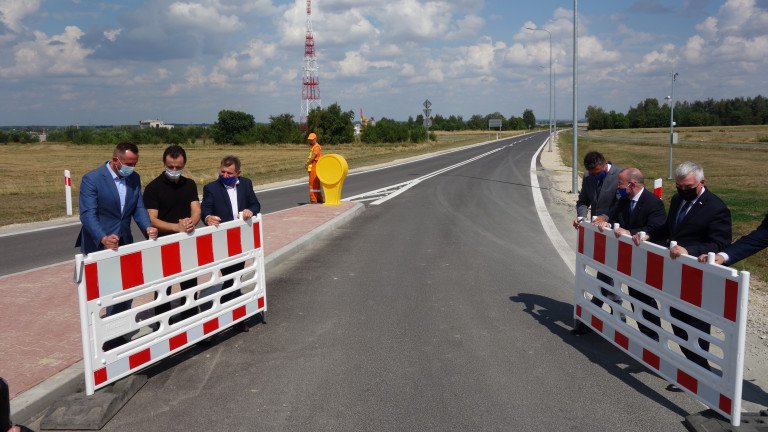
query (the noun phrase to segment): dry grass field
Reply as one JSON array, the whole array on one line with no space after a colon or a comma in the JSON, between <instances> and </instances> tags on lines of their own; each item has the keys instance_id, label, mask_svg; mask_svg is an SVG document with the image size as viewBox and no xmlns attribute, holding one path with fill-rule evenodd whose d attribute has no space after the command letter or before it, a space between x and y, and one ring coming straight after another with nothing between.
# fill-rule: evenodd
<instances>
[{"instance_id":1,"label":"dry grass field","mask_svg":"<svg viewBox=\"0 0 768 432\"><path fill-rule=\"evenodd\" d=\"M65 216L65 201L63 179L63 170L70 169L72 177L74 211L77 215L77 194L82 175L111 158L113 145L78 145L48 142L36 144L14 144L0 145L0 226L16 223L43 221ZM287 144L281 145L245 145L241 146L196 144L185 146L188 156L188 163L184 173L196 181L202 194L202 186L218 177L218 164L223 155L234 154L242 158L242 174L252 179L256 185L303 177L307 175L303 166L309 150L308 146ZM322 146L324 153L338 153L346 158L351 169L489 140L489 134L482 132L459 133L438 133L436 142L413 144L372 145L350 144ZM165 145L142 145L140 149L140 159L137 168L145 184L162 172L162 155ZM506 132L504 136L514 135L514 132Z\"/></svg>"},{"instance_id":2,"label":"dry grass field","mask_svg":"<svg viewBox=\"0 0 768 432\"><path fill-rule=\"evenodd\" d=\"M768 189L762 176L768 165L768 142L760 142L759 137L768 136L768 126L741 126L737 127L712 127L676 128L681 143L673 147L673 167L687 159L703 164L707 186L725 201L732 213L734 240L754 229L768 212ZM644 173L648 186L652 187L654 178L664 178L665 207L669 208L669 200L675 192L674 180L668 180L668 155L669 129L623 130L588 131L589 137L579 137L579 163L585 153L592 150L600 151L610 160L624 167L632 166L637 167ZM740 269L747 269L763 281L768 280L768 252L764 251L736 265ZM562 159L567 166L571 166L572 136L570 132L560 134L560 150Z\"/></svg>"}]
</instances>

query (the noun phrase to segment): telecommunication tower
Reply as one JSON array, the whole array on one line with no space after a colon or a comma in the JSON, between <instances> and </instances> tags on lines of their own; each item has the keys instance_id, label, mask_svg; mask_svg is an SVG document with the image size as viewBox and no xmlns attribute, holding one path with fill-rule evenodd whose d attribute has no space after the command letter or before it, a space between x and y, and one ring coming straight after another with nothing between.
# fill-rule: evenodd
<instances>
[{"instance_id":1,"label":"telecommunication tower","mask_svg":"<svg viewBox=\"0 0 768 432\"><path fill-rule=\"evenodd\" d=\"M307 130L307 121L309 112L313 109L322 107L321 103L317 61L315 55L315 44L312 27L311 18L311 0L306 0L306 23L305 46L302 80L302 98L299 123L302 130Z\"/></svg>"}]
</instances>

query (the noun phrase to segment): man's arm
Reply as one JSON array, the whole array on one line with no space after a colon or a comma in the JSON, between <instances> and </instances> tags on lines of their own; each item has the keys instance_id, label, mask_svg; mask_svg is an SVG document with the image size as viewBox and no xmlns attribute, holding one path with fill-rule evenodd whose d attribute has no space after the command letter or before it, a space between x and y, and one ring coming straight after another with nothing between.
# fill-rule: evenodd
<instances>
[{"instance_id":1,"label":"man's arm","mask_svg":"<svg viewBox=\"0 0 768 432\"><path fill-rule=\"evenodd\" d=\"M768 214L757 229L742 237L732 244L725 248L724 252L729 256L728 265L731 265L756 253L768 247Z\"/></svg>"},{"instance_id":2,"label":"man's arm","mask_svg":"<svg viewBox=\"0 0 768 432\"><path fill-rule=\"evenodd\" d=\"M98 213L98 189L95 183L92 175L86 174L82 179L79 194L79 204L80 220L84 228L92 238L102 240L107 234L101 226Z\"/></svg>"}]
</instances>

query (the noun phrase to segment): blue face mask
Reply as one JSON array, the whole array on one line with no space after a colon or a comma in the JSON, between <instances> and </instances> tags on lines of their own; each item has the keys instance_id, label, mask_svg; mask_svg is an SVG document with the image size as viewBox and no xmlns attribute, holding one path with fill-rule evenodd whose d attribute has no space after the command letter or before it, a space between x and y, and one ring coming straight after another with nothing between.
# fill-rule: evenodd
<instances>
[{"instance_id":1,"label":"blue face mask","mask_svg":"<svg viewBox=\"0 0 768 432\"><path fill-rule=\"evenodd\" d=\"M118 173L119 173L121 177L127 177L131 175L134 171L134 167L129 166L124 164L118 169Z\"/></svg>"},{"instance_id":2,"label":"blue face mask","mask_svg":"<svg viewBox=\"0 0 768 432\"><path fill-rule=\"evenodd\" d=\"M228 187L230 187L234 186L237 182L238 178L234 176L232 177L224 177L220 175L219 177L219 181L224 185Z\"/></svg>"},{"instance_id":3,"label":"blue face mask","mask_svg":"<svg viewBox=\"0 0 768 432\"><path fill-rule=\"evenodd\" d=\"M596 175L593 175L598 181L602 180L606 177L607 173L606 171L602 171Z\"/></svg>"},{"instance_id":4,"label":"blue face mask","mask_svg":"<svg viewBox=\"0 0 768 432\"><path fill-rule=\"evenodd\" d=\"M629 193L626 188L618 188L617 191L620 198L627 198L629 197Z\"/></svg>"}]
</instances>

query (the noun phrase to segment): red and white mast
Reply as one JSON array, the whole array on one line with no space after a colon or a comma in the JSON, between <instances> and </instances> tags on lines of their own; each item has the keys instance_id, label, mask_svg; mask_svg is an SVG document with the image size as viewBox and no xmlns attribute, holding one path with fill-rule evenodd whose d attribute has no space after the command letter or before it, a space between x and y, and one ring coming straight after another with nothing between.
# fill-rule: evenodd
<instances>
[{"instance_id":1,"label":"red and white mast","mask_svg":"<svg viewBox=\"0 0 768 432\"><path fill-rule=\"evenodd\" d=\"M308 114L313 109L322 107L321 103L319 82L317 61L315 55L315 44L312 27L311 18L311 0L306 0L306 23L305 46L302 80L302 98L299 122L301 130L306 130Z\"/></svg>"}]
</instances>

